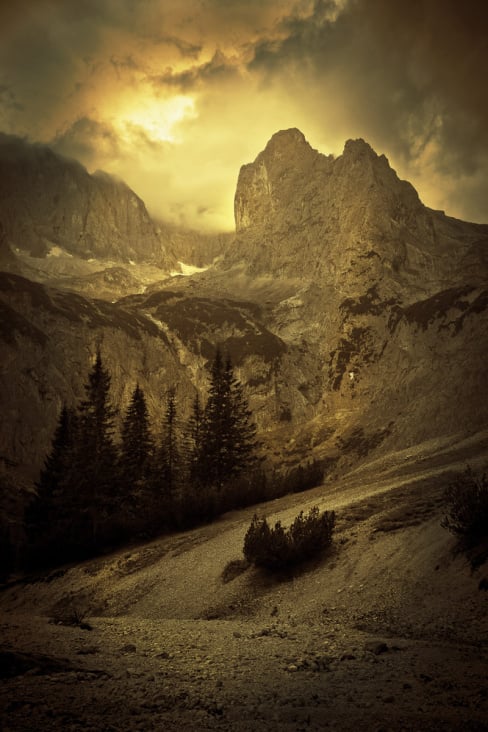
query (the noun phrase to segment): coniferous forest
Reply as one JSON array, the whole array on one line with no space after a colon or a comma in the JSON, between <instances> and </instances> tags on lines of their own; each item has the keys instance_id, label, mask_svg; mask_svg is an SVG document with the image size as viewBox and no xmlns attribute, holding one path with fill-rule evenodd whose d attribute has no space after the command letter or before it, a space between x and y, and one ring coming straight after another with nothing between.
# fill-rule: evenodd
<instances>
[{"instance_id":1,"label":"coniferous forest","mask_svg":"<svg viewBox=\"0 0 488 732\"><path fill-rule=\"evenodd\" d=\"M189 419L183 420L180 415L176 389L170 385L162 399L160 425L151 425L144 391L137 383L117 431L117 411L111 399L111 377L99 351L84 387L84 398L75 406L63 405L48 454L36 486L36 496L26 510L27 566L49 566L93 555L127 541L136 541L209 521L225 511L249 505L292 491L298 491L320 482L323 472L318 464L296 469L285 476L264 469L254 422L241 384L235 375L231 360L217 350L211 368L207 402L202 404L199 395L195 397Z\"/></svg>"}]
</instances>

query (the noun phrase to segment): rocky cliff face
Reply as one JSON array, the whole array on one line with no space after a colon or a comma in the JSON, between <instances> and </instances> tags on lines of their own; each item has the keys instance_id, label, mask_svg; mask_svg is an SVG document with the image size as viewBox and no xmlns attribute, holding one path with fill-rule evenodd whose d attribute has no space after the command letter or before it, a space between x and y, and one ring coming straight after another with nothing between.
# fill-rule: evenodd
<instances>
[{"instance_id":1,"label":"rocky cliff face","mask_svg":"<svg viewBox=\"0 0 488 732\"><path fill-rule=\"evenodd\" d=\"M238 377L244 385L258 426L264 432L278 428L289 440L294 432L287 416L292 403L296 418L305 417L310 404L300 391L304 368L308 379L316 366L302 363L297 348L289 347L263 324L260 307L253 303L229 299L186 294L169 289L144 295L132 295L114 304L45 286L10 273L0 273L0 346L2 354L0 389L4 419L0 433L0 475L3 466L31 479L36 477L50 446L54 428L63 402L75 406L84 394L84 385L98 348L112 376L112 400L122 418L135 385L139 383L146 395L153 426L157 433L162 423L167 389L175 386L180 419L188 418L197 390L205 400L209 381L209 369L217 345L232 356Z\"/></svg>"},{"instance_id":2,"label":"rocky cliff face","mask_svg":"<svg viewBox=\"0 0 488 732\"><path fill-rule=\"evenodd\" d=\"M253 163L241 167L235 197L236 245L228 254L228 262L245 261L253 272L298 277L334 287L347 295L354 296L365 293L365 282L376 283L385 294L400 293L403 298L417 299L456 284L460 278L459 266L470 267L471 280L480 282L482 276L478 268L488 249L488 227L457 222L423 206L414 188L407 182L399 180L384 155L378 156L364 140L348 140L341 157L325 156L312 149L299 130L292 129L276 133Z\"/></svg>"},{"instance_id":3,"label":"rocky cliff face","mask_svg":"<svg viewBox=\"0 0 488 732\"><path fill-rule=\"evenodd\" d=\"M176 261L168 251L147 211L143 202L126 184L102 172L91 175L77 162L64 159L45 146L28 144L19 138L1 134L0 139L0 220L5 240L11 247L26 251L37 257L43 257L55 246L86 259L95 258L129 262L130 260L154 263L164 269L171 269Z\"/></svg>"},{"instance_id":4,"label":"rocky cliff face","mask_svg":"<svg viewBox=\"0 0 488 732\"><path fill-rule=\"evenodd\" d=\"M424 207L412 185L399 179L384 156L378 156L364 140L347 141L342 157L325 156L312 149L300 131L293 129L276 133L254 162L241 168L235 197L236 243L228 252L225 264L231 272L239 261L258 281L271 275L294 284L295 293L270 306L267 325L289 345L293 343L322 363L320 386L321 398L314 402L314 418L301 426L299 438L304 446L349 453L352 461L372 450L396 448L451 434L475 432L488 424L486 401L486 371L483 352L488 346L487 290L488 272L488 227L459 221Z\"/></svg>"},{"instance_id":5,"label":"rocky cliff face","mask_svg":"<svg viewBox=\"0 0 488 732\"><path fill-rule=\"evenodd\" d=\"M137 380L147 393L151 414L156 415L164 390L164 384L179 382L184 393L191 393L192 387L178 362L165 334L157 324L138 314L133 314L104 301L91 301L73 293L67 293L48 288L15 275L5 274L0 277L0 307L1 315L0 344L2 355L2 369L0 375L4 424L0 437L0 460L15 467L31 477L36 476L51 441L53 428L63 402L73 406L83 395L83 387L96 352L99 347L113 378L113 402L124 409Z\"/></svg>"},{"instance_id":6,"label":"rocky cliff face","mask_svg":"<svg viewBox=\"0 0 488 732\"><path fill-rule=\"evenodd\" d=\"M105 303L4 274L0 294L4 323L2 327L2 410L6 417L0 440L0 452L6 462L36 472L48 447L60 405L78 399L96 347L100 345L113 376L115 398L122 410L137 379L147 394L153 416L161 409L161 392L170 383L177 383L183 405L188 409L196 388L205 396L207 366L216 344L229 351L243 382L268 452L280 463L330 456L349 466L376 452L409 448L422 442L464 437L488 428L486 358L488 343L488 227L458 221L424 207L411 185L399 179L386 161L361 140L348 142L338 159L315 152L297 129L277 133L253 164L242 167L236 193L236 241L227 240L221 260L198 275L169 279L142 292L140 278L133 282L119 269L84 279L79 288L94 295L101 286L109 297L111 277L121 292L132 294L115 303ZM33 230L51 214L44 198L31 204L32 188L26 187L26 209L33 214ZM205 258L193 264L210 264Z\"/></svg>"}]
</instances>

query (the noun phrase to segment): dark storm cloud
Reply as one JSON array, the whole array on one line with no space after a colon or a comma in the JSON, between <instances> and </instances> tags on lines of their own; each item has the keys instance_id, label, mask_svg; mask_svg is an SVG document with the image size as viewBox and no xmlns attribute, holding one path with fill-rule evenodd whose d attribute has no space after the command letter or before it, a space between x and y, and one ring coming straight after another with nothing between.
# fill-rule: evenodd
<instances>
[{"instance_id":1,"label":"dark storm cloud","mask_svg":"<svg viewBox=\"0 0 488 732\"><path fill-rule=\"evenodd\" d=\"M469 0L458 3L448 0L160 0L18 0L0 5L0 128L36 140L53 141L58 150L96 168L117 160L116 173L131 178L146 196L146 166L156 162L155 144L176 142L161 161L175 197L196 195L181 186L171 170L186 168L196 186L195 155L199 156L198 175L205 206L215 186L213 204L234 186L236 170L255 155L277 129L298 125L310 141L325 152L340 153L346 137L365 137L379 153L384 151L402 176L412 179L426 202L459 216L488 221L488 93L485 79L488 68L488 3ZM216 158L222 160L219 183L215 188Z\"/></svg>"},{"instance_id":2,"label":"dark storm cloud","mask_svg":"<svg viewBox=\"0 0 488 732\"><path fill-rule=\"evenodd\" d=\"M66 131L57 135L55 139L51 141L51 147L61 154L67 157L73 157L81 161L88 167L95 167L95 163L99 160L101 149L104 156L108 158L119 157L120 151L118 137L110 126L101 123L87 117L76 120Z\"/></svg>"},{"instance_id":3,"label":"dark storm cloud","mask_svg":"<svg viewBox=\"0 0 488 732\"><path fill-rule=\"evenodd\" d=\"M235 77L239 76L239 70L235 63L228 59L218 50L209 62L203 63L192 67L181 72L174 72L171 68L159 75L151 77L151 82L156 85L177 87L181 91L188 92L197 88L203 84L220 83L230 80Z\"/></svg>"},{"instance_id":4,"label":"dark storm cloud","mask_svg":"<svg viewBox=\"0 0 488 732\"><path fill-rule=\"evenodd\" d=\"M174 36L155 33L148 33L147 36L153 43L157 44L173 46L179 51L182 57L197 58L202 50L202 45L189 42L181 38Z\"/></svg>"},{"instance_id":5,"label":"dark storm cloud","mask_svg":"<svg viewBox=\"0 0 488 732\"><path fill-rule=\"evenodd\" d=\"M488 67L488 4L471 0L462 3L449 0L413 0L396 4L390 0L351 0L334 20L332 12L334 3L322 1L316 2L308 17L289 16L281 22L282 38L262 39L256 46L250 69L265 76L270 82L280 78L306 85L315 93L315 105L326 113L330 97L319 98L321 86L330 90L328 83L332 80L347 119L357 119L364 135L410 165L436 146L437 152L431 162L439 174L473 176L483 171L488 181L488 96L486 78ZM485 183L485 200L488 200L488 191ZM483 217L488 218L486 202Z\"/></svg>"},{"instance_id":6,"label":"dark storm cloud","mask_svg":"<svg viewBox=\"0 0 488 732\"><path fill-rule=\"evenodd\" d=\"M30 134L35 140L44 137L47 128L56 126L69 106L69 99L80 87L83 75L96 71L95 55L101 42L101 30L95 19L89 15L90 3L81 3L77 10L60 3L42 1L38 4L23 3L25 22L14 21L13 16L7 32L4 28L0 29L0 83L13 87L25 111L22 115L10 114L9 126L13 131Z\"/></svg>"}]
</instances>

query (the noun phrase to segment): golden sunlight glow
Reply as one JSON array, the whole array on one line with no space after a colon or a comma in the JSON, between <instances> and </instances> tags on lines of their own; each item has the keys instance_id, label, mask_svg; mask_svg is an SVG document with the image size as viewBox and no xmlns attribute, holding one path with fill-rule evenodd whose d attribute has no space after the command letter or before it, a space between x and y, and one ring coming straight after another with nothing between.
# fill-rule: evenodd
<instances>
[{"instance_id":1,"label":"golden sunlight glow","mask_svg":"<svg viewBox=\"0 0 488 732\"><path fill-rule=\"evenodd\" d=\"M152 142L167 142L176 143L180 142L176 130L179 123L186 119L194 119L197 115L194 101L190 96L178 95L171 98L161 99L150 98L145 100L139 98L132 103L130 110L124 110L118 115L117 126L120 134L125 137L131 137L135 130L142 130Z\"/></svg>"}]
</instances>

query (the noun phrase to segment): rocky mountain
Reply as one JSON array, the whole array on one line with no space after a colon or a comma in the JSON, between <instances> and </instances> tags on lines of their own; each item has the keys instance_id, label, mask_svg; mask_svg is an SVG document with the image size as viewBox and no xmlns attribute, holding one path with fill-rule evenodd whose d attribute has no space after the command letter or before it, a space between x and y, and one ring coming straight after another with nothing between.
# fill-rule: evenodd
<instances>
[{"instance_id":1,"label":"rocky mountain","mask_svg":"<svg viewBox=\"0 0 488 732\"><path fill-rule=\"evenodd\" d=\"M293 129L276 133L253 163L243 166L240 172L235 196L236 246L228 255L229 262L244 261L253 273L298 277L329 285L348 296L364 295L366 283L376 283L380 292L401 294L404 300L415 300L459 283L460 265L474 284L483 282L486 274L488 243L488 227L481 225L462 223L425 207L410 184L399 179L384 155L379 156L361 139L348 141L341 157L325 156L313 150L299 130Z\"/></svg>"},{"instance_id":2,"label":"rocky mountain","mask_svg":"<svg viewBox=\"0 0 488 732\"><path fill-rule=\"evenodd\" d=\"M384 156L379 156L362 140L348 141L341 157L324 156L312 149L298 129L276 133L254 162L241 169L236 194L236 237L223 239L221 255L210 265L219 248L198 255L198 236L186 246L189 263L206 270L149 284L132 269L106 269L86 274L78 284L60 277L40 285L10 273L2 275L0 293L2 312L2 411L4 422L0 437L0 455L15 472L35 476L47 449L61 403L79 398L89 366L99 345L112 375L115 401L122 410L137 379L148 395L152 416L159 417L163 390L176 383L184 412L198 389L205 397L208 363L217 344L230 353L247 392L268 457L283 466L313 457L335 460L337 471L351 467L365 458L407 448L429 440L458 440L480 432L488 425L488 401L486 397L486 353L488 349L488 227L459 221L425 207L410 184L399 179ZM10 231L42 231L43 222L56 219L50 198L34 196L33 182L21 189L30 219L12 219ZM96 229L96 216L110 220L110 204L100 195L88 219ZM50 159L56 179L59 161L41 147L35 154ZM111 299L114 290L126 296L114 303L92 299L96 295ZM84 202L65 184L66 200ZM59 187L59 210L69 210ZM121 187L120 207L131 195ZM89 175L73 163L80 180ZM13 164L12 180L23 180Z\"/></svg>"},{"instance_id":3,"label":"rocky mountain","mask_svg":"<svg viewBox=\"0 0 488 732\"><path fill-rule=\"evenodd\" d=\"M113 259L119 261L151 262L164 269L171 269L176 262L161 238L157 227L150 217L142 200L124 183L105 173L99 171L91 176L79 162L63 158L44 145L32 145L17 137L0 134L0 219L4 241L11 247L41 258L46 257L55 246L71 254L86 259Z\"/></svg>"},{"instance_id":4,"label":"rocky mountain","mask_svg":"<svg viewBox=\"0 0 488 732\"><path fill-rule=\"evenodd\" d=\"M213 525L171 535L13 584L2 592L4 691L0 699L7 720L18 729L52 728L53 719L82 728L106 728L107 719L122 714L126 728L170 728L256 728L256 715L271 730L329 724L342 728L482 729L486 715L486 567L453 552L455 541L440 525L445 512L444 487L470 463L478 474L488 465L488 227L459 221L425 207L410 184L399 180L387 161L361 140L349 141L338 158L314 152L298 129L276 133L254 162L241 169L236 194L236 235L217 241L166 229L175 260L187 261L186 276L168 277L151 258L126 266L132 244L120 233L120 256L107 251L88 263L86 249L71 256L64 239L52 240L53 199L36 188L17 158L9 175L19 183L10 205L1 195L0 288L0 549L15 554L24 541L21 516L52 437L61 405L78 401L98 348L111 374L113 401L122 413L137 381L145 392L152 423L160 425L166 388L175 386L179 415L187 416L196 393L206 398L209 365L217 345L230 354L251 406L267 460L282 469L318 457L329 467L323 484L304 494L289 494L258 509L288 527L299 512L315 506L338 511L334 551L288 582L273 582L238 559L255 506L229 513ZM90 229L102 231L113 213L108 198L76 196L67 184L58 188L57 210L76 212L89 199ZM45 192L61 170L61 162L40 147ZM123 208L131 194L121 187L112 204ZM165 695L152 682L164 675ZM16 251L22 241L33 256ZM89 175L73 164L81 181Z\"/></svg>"},{"instance_id":5,"label":"rocky mountain","mask_svg":"<svg viewBox=\"0 0 488 732\"><path fill-rule=\"evenodd\" d=\"M271 307L269 327L286 341L313 353L322 365L321 395L312 424L331 424L338 432L359 437L369 431L372 438L356 448L358 453L391 435L390 442L410 444L423 438L459 429L475 430L487 420L488 412L478 398L487 391L483 351L487 344L488 226L458 221L423 205L412 185L399 179L384 156L378 156L364 140L347 141L342 157L325 156L312 149L299 130L278 131L254 162L241 168L235 197L236 241L223 264L231 270L240 262L260 282L272 276L294 283L296 293ZM347 436L338 438L353 447Z\"/></svg>"},{"instance_id":6,"label":"rocky mountain","mask_svg":"<svg viewBox=\"0 0 488 732\"><path fill-rule=\"evenodd\" d=\"M180 227L166 221L151 219L142 200L123 182L99 170L91 176L79 162L64 158L44 145L32 144L17 137L0 133L0 269L24 276L32 280L90 296L113 301L132 292L143 292L148 285L165 279L171 274L188 274L211 265L225 250L234 235L227 233L204 233Z\"/></svg>"}]
</instances>

